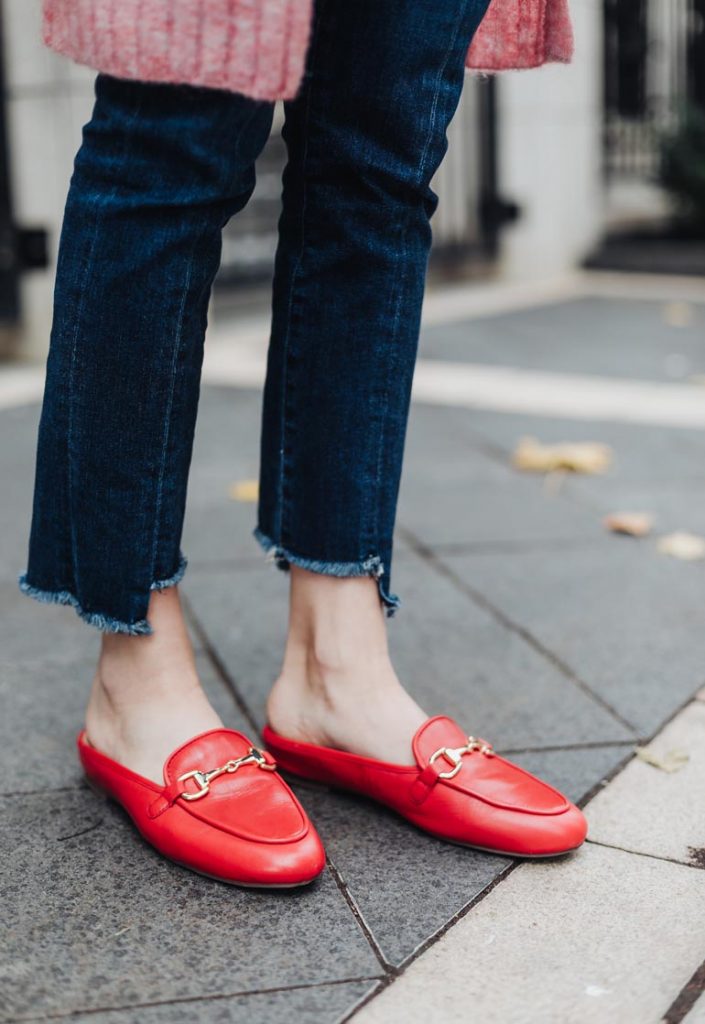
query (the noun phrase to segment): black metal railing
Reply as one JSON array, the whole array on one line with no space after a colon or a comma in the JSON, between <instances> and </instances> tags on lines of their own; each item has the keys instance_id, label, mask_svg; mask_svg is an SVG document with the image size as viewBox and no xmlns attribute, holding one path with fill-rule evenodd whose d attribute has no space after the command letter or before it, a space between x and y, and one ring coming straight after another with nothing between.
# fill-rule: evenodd
<instances>
[{"instance_id":1,"label":"black metal railing","mask_svg":"<svg viewBox=\"0 0 705 1024\"><path fill-rule=\"evenodd\" d=\"M691 104L705 108L705 0L604 0L605 23L604 48L604 140L605 172L608 177L652 178L658 169L660 144L663 134L676 128Z\"/></svg>"}]
</instances>

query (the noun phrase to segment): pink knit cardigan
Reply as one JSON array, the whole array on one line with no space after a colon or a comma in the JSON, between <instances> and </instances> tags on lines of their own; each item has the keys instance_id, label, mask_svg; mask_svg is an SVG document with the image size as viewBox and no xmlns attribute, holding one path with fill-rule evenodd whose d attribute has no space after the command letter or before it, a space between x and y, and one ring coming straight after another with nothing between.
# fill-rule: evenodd
<instances>
[{"instance_id":1,"label":"pink knit cardigan","mask_svg":"<svg viewBox=\"0 0 705 1024\"><path fill-rule=\"evenodd\" d=\"M291 99L297 93L303 73L309 37L313 0L43 0L43 39L46 45L75 61L117 77L208 86L239 92L259 100ZM569 62L573 51L572 27L566 0L492 0L466 56L466 67L489 72L538 66L551 61Z\"/></svg>"}]
</instances>

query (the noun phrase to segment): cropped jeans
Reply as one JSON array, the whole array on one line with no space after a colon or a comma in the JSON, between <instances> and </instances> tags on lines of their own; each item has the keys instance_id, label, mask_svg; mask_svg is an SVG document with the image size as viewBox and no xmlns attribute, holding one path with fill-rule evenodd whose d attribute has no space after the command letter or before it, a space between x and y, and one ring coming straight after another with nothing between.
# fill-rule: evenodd
<instances>
[{"instance_id":1,"label":"cropped jeans","mask_svg":"<svg viewBox=\"0 0 705 1024\"><path fill-rule=\"evenodd\" d=\"M392 539L433 214L438 200L429 183L446 150L446 129L461 96L466 50L490 0L318 0L302 89L285 107L284 137L287 151L272 298L272 319L262 417L259 506L255 536L282 569L294 564L325 575L374 577L389 615L400 601L390 590ZM211 284L219 266L222 228L247 202L255 185L255 161L270 133L274 105L229 92L185 85L129 81L97 74L93 110L74 163L60 240L49 356L39 432L29 558L19 587L40 600L72 605L84 619L105 631L147 635L149 592L177 584L186 566L181 540Z\"/></svg>"}]
</instances>

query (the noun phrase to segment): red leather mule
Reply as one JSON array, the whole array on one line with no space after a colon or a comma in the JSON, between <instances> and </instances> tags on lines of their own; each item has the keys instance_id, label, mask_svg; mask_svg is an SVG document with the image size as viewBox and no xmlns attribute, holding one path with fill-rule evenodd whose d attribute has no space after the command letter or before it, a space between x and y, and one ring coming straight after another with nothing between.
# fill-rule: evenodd
<instances>
[{"instance_id":1,"label":"red leather mule","mask_svg":"<svg viewBox=\"0 0 705 1024\"><path fill-rule=\"evenodd\" d=\"M556 790L513 763L497 755L486 741L467 736L452 719L439 715L424 722L411 742L416 763L415 767L384 762L330 748L290 740L265 727L262 738L282 769L303 777L359 793L383 803L420 828L438 838L490 852L533 858L560 855L581 846L588 828L582 812Z\"/></svg>"},{"instance_id":2,"label":"red leather mule","mask_svg":"<svg viewBox=\"0 0 705 1024\"><path fill-rule=\"evenodd\" d=\"M163 786L135 773L91 747L83 731L77 741L80 759L89 782L123 806L144 838L166 857L196 872L239 886L291 887L310 883L324 869L325 857L321 841L298 800L278 772L272 755L253 746L244 734L225 728L203 732L180 747L165 761Z\"/></svg>"}]
</instances>

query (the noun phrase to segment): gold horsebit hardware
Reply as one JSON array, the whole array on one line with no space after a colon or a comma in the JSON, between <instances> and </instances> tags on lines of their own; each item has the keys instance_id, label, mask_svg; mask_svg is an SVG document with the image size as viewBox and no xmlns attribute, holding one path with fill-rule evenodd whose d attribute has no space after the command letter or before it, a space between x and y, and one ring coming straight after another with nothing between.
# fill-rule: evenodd
<instances>
[{"instance_id":1,"label":"gold horsebit hardware","mask_svg":"<svg viewBox=\"0 0 705 1024\"><path fill-rule=\"evenodd\" d=\"M439 757L443 757L449 764L453 765L451 770L439 773L438 777L442 779L450 779L456 776L462 767L462 755L478 750L487 757L495 756L491 743L469 735L467 744L457 748L441 747L432 754L429 760L429 764L433 764Z\"/></svg>"},{"instance_id":2,"label":"gold horsebit hardware","mask_svg":"<svg viewBox=\"0 0 705 1024\"><path fill-rule=\"evenodd\" d=\"M178 777L179 782L193 778L199 788L195 793L188 793L184 791L178 795L187 801L192 801L200 799L209 793L211 781L224 774L233 774L243 765L251 763L264 770L271 771L276 770L277 765L267 762L263 752L257 748L250 747L247 754L239 758L230 760L220 767L207 771L203 771L199 769L190 771Z\"/></svg>"}]
</instances>

